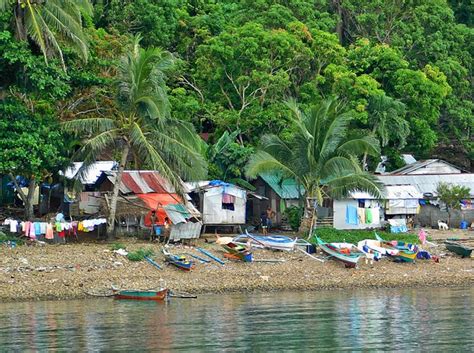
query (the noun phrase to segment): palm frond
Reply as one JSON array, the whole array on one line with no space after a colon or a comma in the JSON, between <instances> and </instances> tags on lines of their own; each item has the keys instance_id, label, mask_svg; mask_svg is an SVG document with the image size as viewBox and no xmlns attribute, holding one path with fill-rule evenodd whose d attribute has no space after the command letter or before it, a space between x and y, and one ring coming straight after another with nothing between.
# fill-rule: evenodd
<instances>
[{"instance_id":1,"label":"palm frond","mask_svg":"<svg viewBox=\"0 0 474 353\"><path fill-rule=\"evenodd\" d=\"M379 142L373 135L368 135L363 137L355 139L350 140L340 145L337 149L338 152L343 152L349 155L359 156L366 153L369 155L376 157L380 155L380 146Z\"/></svg>"},{"instance_id":2,"label":"palm frond","mask_svg":"<svg viewBox=\"0 0 474 353\"><path fill-rule=\"evenodd\" d=\"M118 129L112 129L97 134L93 137L86 140L83 146L78 150L77 157L85 156L89 156L94 159L97 160L97 159L101 153L109 148L113 148L119 136L120 130Z\"/></svg>"},{"instance_id":3,"label":"palm frond","mask_svg":"<svg viewBox=\"0 0 474 353\"><path fill-rule=\"evenodd\" d=\"M204 178L207 174L207 164L202 154L192 146L168 134L168 132L164 133L159 131L154 131L151 136L151 140L155 146L160 146L159 153L176 173L186 180L196 180Z\"/></svg>"},{"instance_id":4,"label":"palm frond","mask_svg":"<svg viewBox=\"0 0 474 353\"><path fill-rule=\"evenodd\" d=\"M110 118L85 118L83 119L77 119L64 122L61 125L64 130L74 135L79 136L86 134L89 135L95 133L100 133L111 130L117 128L116 121Z\"/></svg>"},{"instance_id":5,"label":"palm frond","mask_svg":"<svg viewBox=\"0 0 474 353\"><path fill-rule=\"evenodd\" d=\"M344 156L334 156L325 162L321 170L321 179L327 180L326 178L330 179L333 175L343 175L347 173L351 173L356 171L356 167L353 160Z\"/></svg>"},{"instance_id":6,"label":"palm frond","mask_svg":"<svg viewBox=\"0 0 474 353\"><path fill-rule=\"evenodd\" d=\"M169 116L169 103L165 88L165 71L172 63L171 54L155 48L143 49L139 48L140 35L135 38L133 49L130 53L122 58L119 65L119 90L118 95L123 107L130 111L135 111L140 114L144 114L153 119L156 119Z\"/></svg>"},{"instance_id":7,"label":"palm frond","mask_svg":"<svg viewBox=\"0 0 474 353\"><path fill-rule=\"evenodd\" d=\"M50 27L54 28L54 31L70 39L73 44L73 48L77 50L85 61L87 61L89 51L88 44L83 32L80 9L75 6L68 7L64 7L54 1L48 1L42 8L41 14Z\"/></svg>"},{"instance_id":8,"label":"palm frond","mask_svg":"<svg viewBox=\"0 0 474 353\"><path fill-rule=\"evenodd\" d=\"M294 171L284 164L265 151L261 150L252 155L246 167L245 175L249 178L256 178L260 174L268 172L281 172L284 177L292 177L298 180L301 180L298 175L295 174Z\"/></svg>"},{"instance_id":9,"label":"palm frond","mask_svg":"<svg viewBox=\"0 0 474 353\"><path fill-rule=\"evenodd\" d=\"M348 196L352 191L362 191L370 194L377 198L384 198L383 186L374 176L366 172L359 173L355 172L337 176L333 176L330 180L325 181L329 187L331 195L335 198L343 198Z\"/></svg>"},{"instance_id":10,"label":"palm frond","mask_svg":"<svg viewBox=\"0 0 474 353\"><path fill-rule=\"evenodd\" d=\"M46 63L48 62L47 53L47 49L46 45L41 28L38 17L40 16L37 11L36 7L32 6L32 5L28 0L27 5L27 10L25 14L25 23L27 31L30 36L33 40L33 41L37 43L40 48L41 52L42 52Z\"/></svg>"},{"instance_id":11,"label":"palm frond","mask_svg":"<svg viewBox=\"0 0 474 353\"><path fill-rule=\"evenodd\" d=\"M129 137L131 146L148 165L155 170L159 171L163 177L170 181L170 182L179 194L183 194L184 190L182 182L179 176L170 167L159 152L146 136L144 132L138 124L134 123L130 131Z\"/></svg>"},{"instance_id":12,"label":"palm frond","mask_svg":"<svg viewBox=\"0 0 474 353\"><path fill-rule=\"evenodd\" d=\"M324 137L321 141L321 146L319 150L321 160L325 159L335 152L338 147L341 143L347 136L347 131L349 123L352 119L351 115L346 114L338 115L332 120L324 133Z\"/></svg>"}]
</instances>

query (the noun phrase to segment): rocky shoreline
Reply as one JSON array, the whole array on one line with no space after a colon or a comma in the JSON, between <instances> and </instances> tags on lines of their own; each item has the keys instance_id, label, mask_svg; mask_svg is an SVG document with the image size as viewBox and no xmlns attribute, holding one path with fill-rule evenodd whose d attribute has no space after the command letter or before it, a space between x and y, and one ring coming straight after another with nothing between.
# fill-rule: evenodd
<instances>
[{"instance_id":1,"label":"rocky shoreline","mask_svg":"<svg viewBox=\"0 0 474 353\"><path fill-rule=\"evenodd\" d=\"M243 263L227 261L224 266L215 263L205 264L197 263L195 269L189 273L180 271L171 266L164 266L162 272L144 261L133 262L111 250L111 244L83 243L77 244L34 246L25 246L13 248L1 247L0 268L0 301L58 300L88 298L90 293L106 292L113 285L122 288L147 289L159 286L160 280L165 282L167 287L177 292L186 292L195 294L237 292L293 290L324 290L362 288L460 286L474 286L474 259L463 259L449 255L443 246L427 249L442 257L439 263L429 260L419 260L414 264L401 264L391 262L385 259L372 265L362 261L358 269L347 269L340 263L332 260L321 263L299 252L288 253L259 250L254 251L254 259L276 259L283 262L272 263L266 262ZM131 240L123 242L129 252L141 248L151 248L156 255L155 262L163 265L163 257L160 251L161 245ZM223 259L220 246L199 241L199 246L205 247ZM187 253L200 254L190 247L172 247L174 254Z\"/></svg>"}]
</instances>

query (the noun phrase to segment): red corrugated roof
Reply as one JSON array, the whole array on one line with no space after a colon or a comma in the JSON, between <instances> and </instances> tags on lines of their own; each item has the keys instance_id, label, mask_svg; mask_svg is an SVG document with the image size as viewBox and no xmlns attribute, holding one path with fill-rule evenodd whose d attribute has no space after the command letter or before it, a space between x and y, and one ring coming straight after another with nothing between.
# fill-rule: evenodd
<instances>
[{"instance_id":1,"label":"red corrugated roof","mask_svg":"<svg viewBox=\"0 0 474 353\"><path fill-rule=\"evenodd\" d=\"M132 193L137 194L160 193L176 193L176 191L169 181L164 178L156 171L125 171L123 172L120 190L123 194L128 194ZM115 181L116 173L109 174L109 179L114 183Z\"/></svg>"}]
</instances>

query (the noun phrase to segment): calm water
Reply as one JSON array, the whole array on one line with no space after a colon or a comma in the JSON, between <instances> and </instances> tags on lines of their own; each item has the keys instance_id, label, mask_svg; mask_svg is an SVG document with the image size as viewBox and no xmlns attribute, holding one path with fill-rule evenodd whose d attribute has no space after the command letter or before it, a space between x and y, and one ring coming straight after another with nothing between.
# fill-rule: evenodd
<instances>
[{"instance_id":1,"label":"calm water","mask_svg":"<svg viewBox=\"0 0 474 353\"><path fill-rule=\"evenodd\" d=\"M82 301L10 303L0 305L0 351L15 351L57 349L64 351L220 351L260 351L271 352L280 350L321 351L391 350L402 351L474 351L474 289L434 289L417 290L394 290L255 294L249 295L202 296L197 299L175 299L167 303L150 303L102 299Z\"/></svg>"}]
</instances>

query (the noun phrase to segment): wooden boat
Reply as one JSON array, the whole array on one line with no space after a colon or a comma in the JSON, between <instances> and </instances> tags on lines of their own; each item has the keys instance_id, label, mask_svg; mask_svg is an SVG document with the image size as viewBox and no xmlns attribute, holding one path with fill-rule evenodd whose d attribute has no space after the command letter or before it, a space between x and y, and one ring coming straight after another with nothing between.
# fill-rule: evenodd
<instances>
[{"instance_id":1,"label":"wooden boat","mask_svg":"<svg viewBox=\"0 0 474 353\"><path fill-rule=\"evenodd\" d=\"M376 239L380 242L382 247L391 248L398 250L398 254L391 255L395 261L406 262L415 262L418 251L418 247L415 245L397 241L386 241L382 238L374 231Z\"/></svg>"},{"instance_id":2,"label":"wooden boat","mask_svg":"<svg viewBox=\"0 0 474 353\"><path fill-rule=\"evenodd\" d=\"M245 262L252 262L252 254L248 249L248 248L242 245L236 244L232 242L230 242L222 245L223 247L228 253Z\"/></svg>"},{"instance_id":3,"label":"wooden boat","mask_svg":"<svg viewBox=\"0 0 474 353\"><path fill-rule=\"evenodd\" d=\"M358 241L357 248L360 250L366 253L373 253L380 257L383 256L393 256L398 255L399 251L398 249L393 248L393 247L382 244L380 241L371 239L366 239L359 242Z\"/></svg>"},{"instance_id":4,"label":"wooden boat","mask_svg":"<svg viewBox=\"0 0 474 353\"><path fill-rule=\"evenodd\" d=\"M461 256L462 258L469 257L470 257L474 248L453 240L446 240L444 243L447 249L448 250L456 254Z\"/></svg>"},{"instance_id":5,"label":"wooden boat","mask_svg":"<svg viewBox=\"0 0 474 353\"><path fill-rule=\"evenodd\" d=\"M418 251L418 247L417 245L404 242L395 240L391 241L384 240L384 239L379 236L376 232L374 232L376 239L381 242L384 243L388 244L394 247L399 250L411 251L416 252Z\"/></svg>"},{"instance_id":6,"label":"wooden boat","mask_svg":"<svg viewBox=\"0 0 474 353\"><path fill-rule=\"evenodd\" d=\"M355 268L360 258L365 257L364 253L357 251L353 251L348 248L341 248L331 243L327 243L323 241L318 237L316 235L316 238L318 245L324 253L344 263L345 266L349 268Z\"/></svg>"},{"instance_id":7,"label":"wooden boat","mask_svg":"<svg viewBox=\"0 0 474 353\"><path fill-rule=\"evenodd\" d=\"M246 234L242 234L238 236L233 239L233 243L240 245L246 245L250 241L251 246L257 248L266 248L276 250L290 251L294 249L298 238L294 239L280 235L273 235L261 236L250 234L247 231Z\"/></svg>"},{"instance_id":8,"label":"wooden boat","mask_svg":"<svg viewBox=\"0 0 474 353\"><path fill-rule=\"evenodd\" d=\"M185 256L181 255L176 255L172 254L167 250L163 247L162 251L165 257L165 261L171 264L184 271L189 271L194 268L194 262L192 261L187 260Z\"/></svg>"},{"instance_id":9,"label":"wooden boat","mask_svg":"<svg viewBox=\"0 0 474 353\"><path fill-rule=\"evenodd\" d=\"M168 291L167 287L163 289L155 290L125 290L113 289L113 295L115 299L141 300L145 300L162 301L167 298Z\"/></svg>"}]
</instances>

